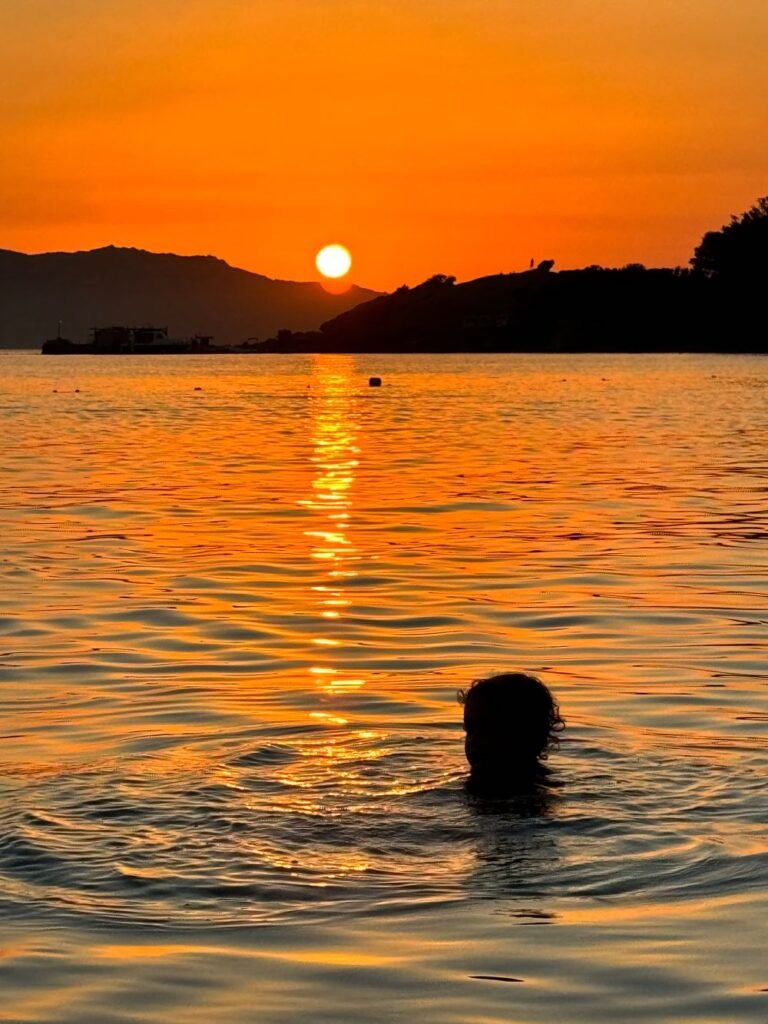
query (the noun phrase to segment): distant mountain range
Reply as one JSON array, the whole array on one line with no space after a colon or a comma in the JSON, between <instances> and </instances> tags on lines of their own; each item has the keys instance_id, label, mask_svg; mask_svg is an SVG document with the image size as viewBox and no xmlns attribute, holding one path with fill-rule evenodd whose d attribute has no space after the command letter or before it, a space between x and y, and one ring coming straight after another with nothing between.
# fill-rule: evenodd
<instances>
[{"instance_id":1,"label":"distant mountain range","mask_svg":"<svg viewBox=\"0 0 768 1024\"><path fill-rule=\"evenodd\" d=\"M282 281L233 267L213 256L179 256L111 246L90 251L28 255L0 249L0 347L37 347L57 333L57 322L62 321L62 335L74 341L84 341L93 326L154 324L168 327L172 336L211 335L221 344L237 344L253 337L265 338L282 328L304 332L380 293L354 286L340 296L327 293L319 283Z\"/></svg>"}]
</instances>

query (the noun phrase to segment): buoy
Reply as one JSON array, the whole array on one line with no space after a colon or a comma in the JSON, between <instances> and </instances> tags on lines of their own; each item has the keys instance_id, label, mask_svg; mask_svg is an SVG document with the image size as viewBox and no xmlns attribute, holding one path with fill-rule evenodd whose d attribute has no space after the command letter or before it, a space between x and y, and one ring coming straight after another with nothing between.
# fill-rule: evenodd
<instances>
[{"instance_id":1,"label":"buoy","mask_svg":"<svg viewBox=\"0 0 768 1024\"><path fill-rule=\"evenodd\" d=\"M194 391L201 391L203 390L202 387L196 386L194 389Z\"/></svg>"},{"instance_id":2,"label":"buoy","mask_svg":"<svg viewBox=\"0 0 768 1024\"><path fill-rule=\"evenodd\" d=\"M369 387L378 387L382 386L382 379L379 377L369 377Z\"/></svg>"}]
</instances>

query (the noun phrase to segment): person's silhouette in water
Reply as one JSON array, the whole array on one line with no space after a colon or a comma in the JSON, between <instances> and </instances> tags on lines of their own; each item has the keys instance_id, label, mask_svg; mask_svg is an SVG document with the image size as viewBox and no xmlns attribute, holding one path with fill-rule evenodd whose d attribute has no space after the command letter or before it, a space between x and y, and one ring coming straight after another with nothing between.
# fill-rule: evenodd
<instances>
[{"instance_id":1,"label":"person's silhouette in water","mask_svg":"<svg viewBox=\"0 0 768 1024\"><path fill-rule=\"evenodd\" d=\"M464 709L465 751L470 767L468 786L472 792L492 794L521 794L536 788L550 774L541 761L546 759L548 750L557 743L557 734L565 727L557 703L544 683L534 676L522 673L505 673L475 680L466 690L459 691L458 698Z\"/></svg>"}]
</instances>

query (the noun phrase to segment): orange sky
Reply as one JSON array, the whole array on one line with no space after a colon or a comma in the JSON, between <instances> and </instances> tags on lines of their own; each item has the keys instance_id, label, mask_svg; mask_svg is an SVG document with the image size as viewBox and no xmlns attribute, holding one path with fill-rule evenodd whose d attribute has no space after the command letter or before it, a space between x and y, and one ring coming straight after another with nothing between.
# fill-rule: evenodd
<instances>
[{"instance_id":1,"label":"orange sky","mask_svg":"<svg viewBox=\"0 0 768 1024\"><path fill-rule=\"evenodd\" d=\"M187 253L209 252L268 276L311 279L316 249L333 240L349 245L355 260L352 277L362 284L386 289L443 271L462 279L526 266L530 258L556 257L559 267L641 261L651 264L685 264L701 234L768 192L768 2L760 0L378 0L0 0L0 57L4 86L0 101L0 248L36 251L116 244Z\"/></svg>"}]
</instances>

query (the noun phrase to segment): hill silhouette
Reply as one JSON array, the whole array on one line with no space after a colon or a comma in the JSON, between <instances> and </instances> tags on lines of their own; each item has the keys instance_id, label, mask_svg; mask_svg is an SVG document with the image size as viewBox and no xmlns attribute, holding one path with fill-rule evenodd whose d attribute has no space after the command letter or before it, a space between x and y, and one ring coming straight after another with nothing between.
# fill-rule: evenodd
<instances>
[{"instance_id":1,"label":"hill silhouette","mask_svg":"<svg viewBox=\"0 0 768 1024\"><path fill-rule=\"evenodd\" d=\"M327 293L320 284L276 280L233 267L213 256L180 256L112 246L88 251L28 255L0 249L0 347L38 347L45 339L55 336L58 321L63 321L63 334L74 341L86 341L90 327L114 324L169 326L172 336L213 335L219 344L237 344L251 337L265 338L280 328L307 330L378 293L354 286L341 296Z\"/></svg>"},{"instance_id":2,"label":"hill silhouette","mask_svg":"<svg viewBox=\"0 0 768 1024\"><path fill-rule=\"evenodd\" d=\"M646 269L636 265L620 269L591 268L557 273L544 266L531 271L491 276L459 284L451 277L438 275L413 288L402 287L390 295L377 297L322 324L320 331L304 333L283 331L260 347L263 351L404 352L486 351L763 351L765 342L735 331L736 320L732 303L719 284L701 274L679 269Z\"/></svg>"}]
</instances>

